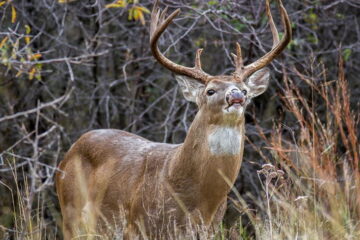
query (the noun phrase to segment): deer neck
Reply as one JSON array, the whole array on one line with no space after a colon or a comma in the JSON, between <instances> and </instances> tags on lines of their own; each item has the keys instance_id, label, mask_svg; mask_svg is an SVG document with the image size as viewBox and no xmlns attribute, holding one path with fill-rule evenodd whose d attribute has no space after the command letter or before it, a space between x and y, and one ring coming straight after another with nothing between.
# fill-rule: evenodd
<instances>
[{"instance_id":1,"label":"deer neck","mask_svg":"<svg viewBox=\"0 0 360 240\"><path fill-rule=\"evenodd\" d=\"M215 197L215 195L224 196L224 191L228 192L230 187L226 181L234 182L238 174L242 160L244 141L244 116L240 119L225 119L222 121L215 120L206 115L205 112L200 110L191 125L186 138L184 142L170 161L168 172L168 179L173 188L179 186L180 190L188 188L191 189L195 187L203 195L210 194L210 197ZM194 186L185 186L188 184Z\"/></svg>"}]
</instances>

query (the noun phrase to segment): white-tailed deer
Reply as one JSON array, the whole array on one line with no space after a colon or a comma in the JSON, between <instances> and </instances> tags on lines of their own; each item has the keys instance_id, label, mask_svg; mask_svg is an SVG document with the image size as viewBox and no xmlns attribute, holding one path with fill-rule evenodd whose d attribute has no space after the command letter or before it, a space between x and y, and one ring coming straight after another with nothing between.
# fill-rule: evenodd
<instances>
[{"instance_id":1,"label":"white-tailed deer","mask_svg":"<svg viewBox=\"0 0 360 240\"><path fill-rule=\"evenodd\" d=\"M178 75L177 80L186 99L197 104L198 111L190 127L183 144L175 144L156 143L130 133L112 129L91 131L81 136L71 148L59 166L60 170L56 176L56 185L63 218L63 231L66 240L78 235L80 229L87 228L94 231L102 231L106 228L120 224L122 213L126 223L125 234L129 239L139 235L154 239L167 238L175 232L174 228L181 229L188 223L207 227L221 222L226 203L227 195L237 177L242 161L244 145L245 123L244 112L251 99L261 94L267 89L269 78L269 69L263 68L285 49L291 38L291 30L289 18L280 0L278 3L285 32L283 38L279 40L278 33L272 18L268 0L266 0L266 8L274 43L271 51L256 61L248 65L243 64L240 45L236 44L236 54L234 58L236 70L229 76L212 76L204 72L201 67L200 56L202 49L197 50L194 68L181 66L166 58L157 47L158 39L179 12L179 8L166 18L164 10L162 14L155 3L151 17L150 42L152 53L159 63Z\"/></svg>"}]
</instances>

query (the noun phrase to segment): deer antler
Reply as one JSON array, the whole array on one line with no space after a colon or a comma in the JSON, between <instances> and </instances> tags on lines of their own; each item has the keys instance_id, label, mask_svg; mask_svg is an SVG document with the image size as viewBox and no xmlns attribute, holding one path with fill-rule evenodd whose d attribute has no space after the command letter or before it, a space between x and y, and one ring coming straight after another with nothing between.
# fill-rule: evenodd
<instances>
[{"instance_id":1,"label":"deer antler","mask_svg":"<svg viewBox=\"0 0 360 240\"><path fill-rule=\"evenodd\" d=\"M237 43L236 48L236 56L234 53L233 56L235 61L235 65L236 69L234 73L239 81L242 81L256 71L264 67L268 64L277 56L282 52L290 41L292 33L290 21L287 13L283 5L281 0L277 0L279 7L283 25L284 25L285 33L280 42L278 32L273 20L272 15L270 9L269 0L266 0L266 12L268 16L269 20L269 24L272 32L273 40L273 45L272 50L256 61L246 66L243 65L243 61L241 52L241 48L239 43Z\"/></svg>"},{"instance_id":2,"label":"deer antler","mask_svg":"<svg viewBox=\"0 0 360 240\"><path fill-rule=\"evenodd\" d=\"M158 7L158 0L156 0L151 16L150 35L150 40L151 50L155 58L164 66L173 72L193 78L205 83L209 81L212 76L206 73L202 70L200 57L203 49L198 49L196 53L195 66L192 68L176 64L164 56L160 51L157 45L157 42L161 35L176 16L180 13L180 9L178 9L165 18L167 7L162 13ZM283 38L279 40L278 32L271 13L270 8L269 0L266 0L266 9L273 38L273 46L271 50L258 60L246 66L244 66L243 60L241 52L241 47L239 43L236 44L236 55L232 54L234 58L236 71L235 69L234 75L237 81L242 81L253 73L267 65L286 48L291 39L292 32L289 17L283 5L281 0L277 0L279 6L281 17L285 32Z\"/></svg>"},{"instance_id":3,"label":"deer antler","mask_svg":"<svg viewBox=\"0 0 360 240\"><path fill-rule=\"evenodd\" d=\"M167 7L162 13L158 7L158 1L156 1L153 8L151 15L150 34L150 40L151 50L153 55L157 60L161 64L165 67L174 72L178 74L184 75L198 80L205 83L208 81L211 76L203 71L201 67L201 62L200 58L203 49L198 49L196 53L195 66L192 68L179 65L173 62L164 56L160 51L157 45L157 42L161 35L168 26L176 16L180 13L180 9L177 9L166 18L165 17Z\"/></svg>"}]
</instances>

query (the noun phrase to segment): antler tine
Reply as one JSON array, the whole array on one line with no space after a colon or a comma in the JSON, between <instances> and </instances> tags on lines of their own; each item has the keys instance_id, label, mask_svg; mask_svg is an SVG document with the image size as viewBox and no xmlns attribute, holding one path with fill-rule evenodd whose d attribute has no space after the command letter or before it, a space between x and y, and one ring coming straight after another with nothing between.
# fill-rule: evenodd
<instances>
[{"instance_id":1,"label":"antler tine","mask_svg":"<svg viewBox=\"0 0 360 240\"><path fill-rule=\"evenodd\" d=\"M271 12L270 8L270 4L268 0L266 0L266 12L269 19L269 23L271 30L273 38L273 44L272 49L276 47L278 44L280 40L279 39L278 31L275 25ZM279 4L279 1L278 2ZM282 19L283 21L283 18Z\"/></svg>"},{"instance_id":2,"label":"antler tine","mask_svg":"<svg viewBox=\"0 0 360 240\"><path fill-rule=\"evenodd\" d=\"M153 8L151 16L150 31L150 44L152 53L159 63L170 70L178 74L187 76L198 80L205 83L208 81L211 76L203 71L201 67L201 63L200 58L202 49L198 49L196 53L195 66L191 68L176 64L164 56L160 51L157 45L157 42L161 35L176 16L180 13L180 9L178 9L173 12L167 17L165 18L167 8L161 12L158 8L158 1L156 1Z\"/></svg>"},{"instance_id":3,"label":"antler tine","mask_svg":"<svg viewBox=\"0 0 360 240\"><path fill-rule=\"evenodd\" d=\"M167 5L160 15L160 22L161 24L164 20L168 9L168 7ZM160 9L159 10L160 12Z\"/></svg>"},{"instance_id":4,"label":"antler tine","mask_svg":"<svg viewBox=\"0 0 360 240\"><path fill-rule=\"evenodd\" d=\"M165 19L165 15L167 8L162 12L160 10L157 6L158 5L158 1L156 1L153 8L151 16L150 31L150 42L154 39L159 38L160 36L167 27L176 16L180 13L180 8L175 11Z\"/></svg>"},{"instance_id":5,"label":"antler tine","mask_svg":"<svg viewBox=\"0 0 360 240\"><path fill-rule=\"evenodd\" d=\"M150 31L150 38L152 37L156 29L156 27L158 23L160 13L160 9L158 9L158 1L156 0L153 7L151 14Z\"/></svg>"},{"instance_id":6,"label":"antler tine","mask_svg":"<svg viewBox=\"0 0 360 240\"><path fill-rule=\"evenodd\" d=\"M256 71L266 66L267 65L286 48L291 39L292 33L289 17L285 9L281 0L277 0L279 5L280 12L285 32L283 38L279 41L278 33L272 17L270 9L269 0L266 0L266 11L269 18L269 24L272 32L273 40L273 45L272 50L267 53L262 57L256 61L244 67L242 71L236 68L235 74L237 74L242 80L249 76Z\"/></svg>"},{"instance_id":7,"label":"antler tine","mask_svg":"<svg viewBox=\"0 0 360 240\"><path fill-rule=\"evenodd\" d=\"M151 15L150 32L150 37L151 39L154 34L156 30L156 27L158 23L160 14L160 10L156 11L157 10L153 10Z\"/></svg>"},{"instance_id":8,"label":"antler tine","mask_svg":"<svg viewBox=\"0 0 360 240\"><path fill-rule=\"evenodd\" d=\"M202 70L201 61L201 54L203 50L202 47L200 50L199 48L196 52L195 65L195 67L193 68L197 69Z\"/></svg>"},{"instance_id":9,"label":"antler tine","mask_svg":"<svg viewBox=\"0 0 360 240\"><path fill-rule=\"evenodd\" d=\"M241 47L240 43L237 42L236 45L236 54L231 53L231 54L234 59L236 70L237 71L241 72L244 66L243 63L242 53L241 51Z\"/></svg>"}]
</instances>

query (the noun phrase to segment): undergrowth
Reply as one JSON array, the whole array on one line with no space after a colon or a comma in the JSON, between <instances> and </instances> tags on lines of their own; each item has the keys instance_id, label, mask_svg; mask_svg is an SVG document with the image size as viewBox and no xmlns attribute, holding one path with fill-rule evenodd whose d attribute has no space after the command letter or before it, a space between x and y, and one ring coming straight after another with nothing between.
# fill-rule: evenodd
<instances>
[{"instance_id":1,"label":"undergrowth","mask_svg":"<svg viewBox=\"0 0 360 240\"><path fill-rule=\"evenodd\" d=\"M260 136L266 142L267 148L260 148L253 144L255 148L267 163L257 173L262 184L263 194L262 198L254 197L254 201L260 211L251 211L240 195L233 202L241 213L247 215L252 224L253 232L249 232L241 223L241 219L227 230L222 224L218 233L214 236L201 229L189 229L181 239L300 239L304 240L329 239L360 239L360 188L359 165L359 114L350 109L350 94L344 72L343 63L340 58L338 69L338 79L328 81L325 68L316 76L302 74L294 68L296 76L290 78L284 70L284 88L281 94L281 99L288 115L297 125L289 127L275 121L274 129L271 134L266 133L258 126ZM12 222L11 227L2 225L0 237L4 239L29 239L37 240L54 238L61 226L60 222L48 225L48 221L44 214L45 198L41 192L34 193L28 183L27 175L17 169L13 169L13 187L1 181L0 186L11 193ZM298 88L294 77L301 80L306 87ZM56 229L51 230L52 235L47 234L49 226ZM322 107L317 106L318 101L323 102ZM108 239L99 235L96 239ZM84 235L84 239L92 237ZM18 178L21 173L21 182Z\"/></svg>"}]
</instances>

